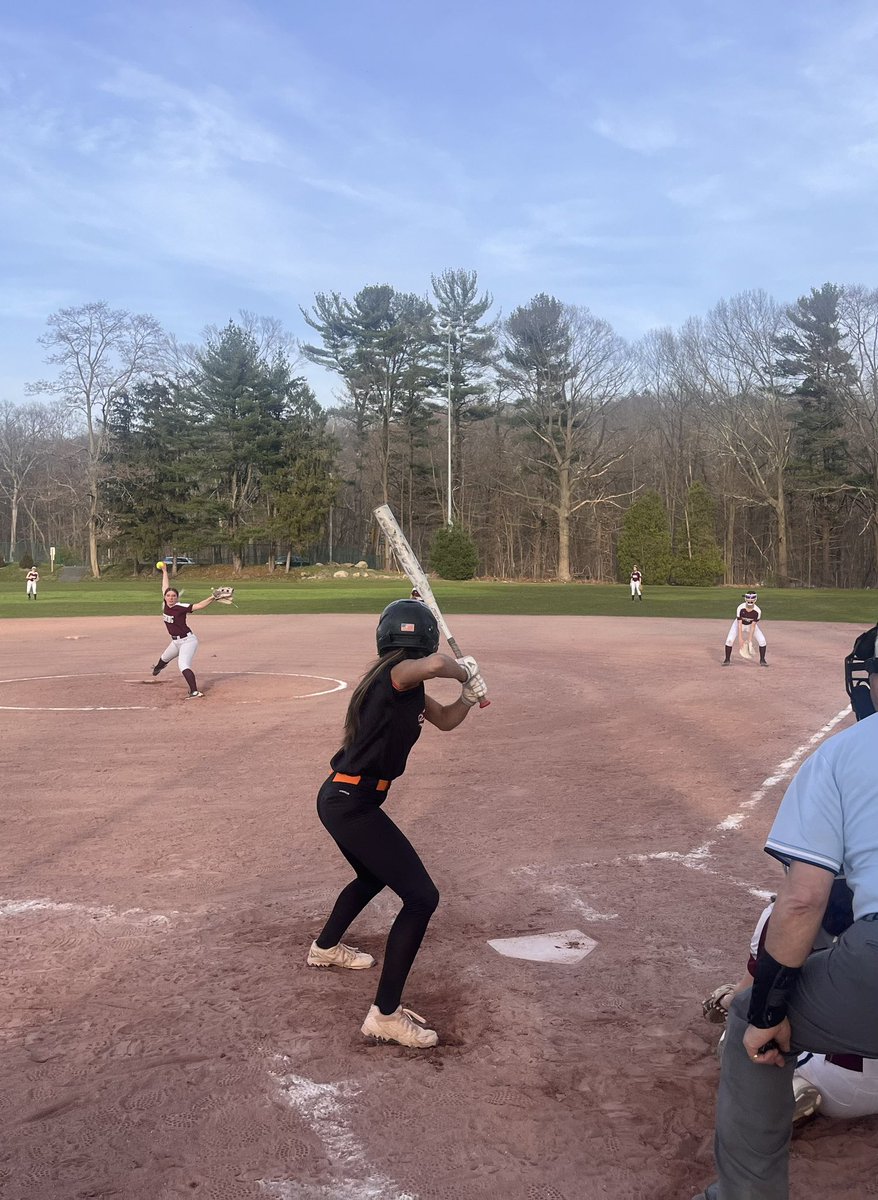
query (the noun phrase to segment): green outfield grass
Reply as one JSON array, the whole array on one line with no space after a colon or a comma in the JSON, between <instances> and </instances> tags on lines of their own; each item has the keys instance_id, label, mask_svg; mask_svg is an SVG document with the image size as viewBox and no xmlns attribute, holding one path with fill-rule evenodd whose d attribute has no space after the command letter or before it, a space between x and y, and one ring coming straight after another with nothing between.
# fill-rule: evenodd
<instances>
[{"instance_id":1,"label":"green outfield grass","mask_svg":"<svg viewBox=\"0 0 878 1200\"><path fill-rule=\"evenodd\" d=\"M627 584L607 585L481 581L455 582L436 580L433 587L440 604L448 613L487 613L544 616L565 615L604 615L642 617L732 618L742 595L742 588L646 587L643 602L631 602ZM64 616L150 615L160 604L160 579L107 578L63 583L42 571L37 602L25 597L25 572L16 566L0 567L0 617L33 619ZM211 614L232 617L239 613L273 614L378 612L387 602L407 593L406 580L378 579L315 580L279 573L272 577L245 578L237 582L237 608L216 607ZM759 589L759 602L766 620L792 620L850 622L864 627L878 621L878 592L862 590ZM200 601L218 582L236 582L230 575L219 578L215 569L206 573L196 568L182 570L177 580L186 601Z\"/></svg>"}]
</instances>

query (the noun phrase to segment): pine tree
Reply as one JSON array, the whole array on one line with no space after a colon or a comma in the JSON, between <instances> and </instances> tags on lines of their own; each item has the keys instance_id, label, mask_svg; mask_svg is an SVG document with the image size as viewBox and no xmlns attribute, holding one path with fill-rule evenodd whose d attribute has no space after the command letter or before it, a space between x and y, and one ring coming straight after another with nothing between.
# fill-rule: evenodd
<instances>
[{"instance_id":1,"label":"pine tree","mask_svg":"<svg viewBox=\"0 0 878 1200\"><path fill-rule=\"evenodd\" d=\"M834 537L846 499L841 491L851 479L852 467L844 434L844 404L856 385L856 373L842 338L839 309L842 289L828 282L799 300L786 311L793 330L779 338L777 348L781 356L777 366L781 375L797 381L791 395L796 404L794 481L800 491L811 496L814 527L818 530L824 585L832 581Z\"/></svg>"},{"instance_id":2,"label":"pine tree","mask_svg":"<svg viewBox=\"0 0 878 1200\"><path fill-rule=\"evenodd\" d=\"M683 535L683 544L677 548L673 563L672 578L674 583L687 586L713 586L724 571L724 562L722 552L716 538L714 503L706 487L701 482L695 482L689 488L684 512Z\"/></svg>"},{"instance_id":3,"label":"pine tree","mask_svg":"<svg viewBox=\"0 0 878 1200\"><path fill-rule=\"evenodd\" d=\"M253 534L254 510L260 498L264 479L278 471L284 460L285 413L291 380L289 367L282 353L266 363L252 334L230 321L218 336L212 337L198 358L199 370L188 395L196 420L202 424L205 435L199 473L203 485L197 501L202 522L213 526L212 540L229 547L235 572L240 571L243 551Z\"/></svg>"},{"instance_id":4,"label":"pine tree","mask_svg":"<svg viewBox=\"0 0 878 1200\"><path fill-rule=\"evenodd\" d=\"M317 539L325 524L327 515L337 493L338 485L331 475L336 446L326 430L327 418L304 379L298 379L291 382L288 397L283 463L264 483L268 514L264 533L290 551L301 555ZM274 554L269 566L274 567Z\"/></svg>"},{"instance_id":5,"label":"pine tree","mask_svg":"<svg viewBox=\"0 0 878 1200\"><path fill-rule=\"evenodd\" d=\"M193 419L179 387L156 381L136 385L118 404L108 433L110 449L102 491L107 523L116 530L116 540L129 550L136 563L153 561L170 547L188 544L200 531L195 520L192 501L199 485L195 459L203 431Z\"/></svg>"},{"instance_id":6,"label":"pine tree","mask_svg":"<svg viewBox=\"0 0 878 1200\"><path fill-rule=\"evenodd\" d=\"M671 536L667 514L660 496L657 491L647 490L629 507L624 516L617 548L617 558L621 577L627 580L635 563L640 567L646 584L667 584L672 564Z\"/></svg>"},{"instance_id":7,"label":"pine tree","mask_svg":"<svg viewBox=\"0 0 878 1200\"><path fill-rule=\"evenodd\" d=\"M786 312L794 330L778 339L777 347L781 357L778 364L779 374L798 381L792 393L798 408L796 419L798 474L812 484L834 486L842 479L848 468L847 448L843 435L845 397L855 385L856 375L848 352L843 345L839 321L840 287L827 283L796 302Z\"/></svg>"}]
</instances>

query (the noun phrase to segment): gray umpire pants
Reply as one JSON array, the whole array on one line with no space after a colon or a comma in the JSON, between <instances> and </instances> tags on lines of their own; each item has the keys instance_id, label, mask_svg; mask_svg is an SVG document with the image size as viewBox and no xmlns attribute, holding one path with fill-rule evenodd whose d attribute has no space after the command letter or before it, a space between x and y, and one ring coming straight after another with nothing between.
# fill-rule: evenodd
<instances>
[{"instance_id":1,"label":"gray umpire pants","mask_svg":"<svg viewBox=\"0 0 878 1200\"><path fill-rule=\"evenodd\" d=\"M715 1156L719 1181L704 1192L708 1200L789 1200L788 1155L794 1103L791 1083L796 1057L790 1057L784 1069L752 1062L742 1043L751 991L736 996L730 1011L723 1054L716 1117ZM811 954L803 967L787 1012L792 1030L792 1047L795 1052L850 1053L878 1059L878 922L864 917L853 924L831 948Z\"/></svg>"}]
</instances>

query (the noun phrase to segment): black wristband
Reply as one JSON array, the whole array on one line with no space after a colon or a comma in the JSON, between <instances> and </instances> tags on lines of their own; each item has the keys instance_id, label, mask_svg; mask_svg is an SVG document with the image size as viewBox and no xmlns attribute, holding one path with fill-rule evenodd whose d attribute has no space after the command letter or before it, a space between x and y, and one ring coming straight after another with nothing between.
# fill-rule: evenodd
<instances>
[{"instance_id":1,"label":"black wristband","mask_svg":"<svg viewBox=\"0 0 878 1200\"><path fill-rule=\"evenodd\" d=\"M777 1025L786 1017L788 1001L796 985L801 968L792 968L780 963L763 949L757 959L747 1019L750 1024L758 1028L771 1028Z\"/></svg>"}]
</instances>

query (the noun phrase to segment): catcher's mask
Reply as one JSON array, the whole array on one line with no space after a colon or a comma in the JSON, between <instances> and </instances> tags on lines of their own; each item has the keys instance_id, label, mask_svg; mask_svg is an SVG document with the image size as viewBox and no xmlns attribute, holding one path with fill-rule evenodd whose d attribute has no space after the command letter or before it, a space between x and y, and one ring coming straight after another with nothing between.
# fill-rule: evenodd
<instances>
[{"instance_id":1,"label":"catcher's mask","mask_svg":"<svg viewBox=\"0 0 878 1200\"><path fill-rule=\"evenodd\" d=\"M429 608L421 600L401 599L390 603L381 614L376 633L377 650L380 655L391 649L402 648L417 652L418 657L430 655L439 649L439 631L437 623Z\"/></svg>"},{"instance_id":2,"label":"catcher's mask","mask_svg":"<svg viewBox=\"0 0 878 1200\"><path fill-rule=\"evenodd\" d=\"M758 598L757 593L753 592L749 592L744 594L744 599L745 603L750 603L755 604Z\"/></svg>"},{"instance_id":3,"label":"catcher's mask","mask_svg":"<svg viewBox=\"0 0 878 1200\"><path fill-rule=\"evenodd\" d=\"M846 690L850 698L852 709L858 721L874 714L876 710L872 698L869 683L870 676L878 673L878 658L875 658L877 625L858 636L851 652L844 660Z\"/></svg>"}]
</instances>

